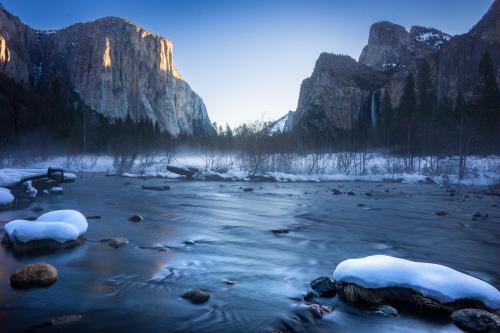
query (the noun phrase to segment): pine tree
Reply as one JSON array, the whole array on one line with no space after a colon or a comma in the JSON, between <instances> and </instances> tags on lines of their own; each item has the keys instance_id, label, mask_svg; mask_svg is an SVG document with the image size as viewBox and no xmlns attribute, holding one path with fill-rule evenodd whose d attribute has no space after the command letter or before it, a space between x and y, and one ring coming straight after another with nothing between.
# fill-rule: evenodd
<instances>
[{"instance_id":1,"label":"pine tree","mask_svg":"<svg viewBox=\"0 0 500 333\"><path fill-rule=\"evenodd\" d=\"M479 94L477 104L477 114L480 127L480 130L485 130L488 132L494 132L500 130L500 94L496 79L496 73L491 56L487 53L485 53L480 61L479 70L481 78L480 83Z\"/></svg>"},{"instance_id":2,"label":"pine tree","mask_svg":"<svg viewBox=\"0 0 500 333\"><path fill-rule=\"evenodd\" d=\"M435 90L430 67L428 61L423 61L419 68L416 85L417 87L417 106L418 110L415 119L418 130L415 137L418 141L422 150L426 152L428 148L428 143L433 141L438 132L435 126L435 117L437 101Z\"/></svg>"},{"instance_id":3,"label":"pine tree","mask_svg":"<svg viewBox=\"0 0 500 333\"><path fill-rule=\"evenodd\" d=\"M406 78L402 96L401 95L400 103L398 109L398 114L402 123L406 130L406 165L407 169L412 167L413 162L414 144L414 139L415 117L417 106L417 100L415 88L415 81L412 73L410 72Z\"/></svg>"},{"instance_id":4,"label":"pine tree","mask_svg":"<svg viewBox=\"0 0 500 333\"><path fill-rule=\"evenodd\" d=\"M382 97L381 106L381 120L383 135L383 144L388 147L391 143L390 136L393 124L394 112L391 100L389 93L385 90Z\"/></svg>"}]
</instances>

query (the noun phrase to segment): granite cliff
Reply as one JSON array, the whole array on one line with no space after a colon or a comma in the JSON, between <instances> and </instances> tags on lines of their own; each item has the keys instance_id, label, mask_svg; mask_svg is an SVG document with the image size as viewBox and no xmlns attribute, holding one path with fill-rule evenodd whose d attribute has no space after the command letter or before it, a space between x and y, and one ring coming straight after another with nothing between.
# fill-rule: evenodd
<instances>
[{"instance_id":1,"label":"granite cliff","mask_svg":"<svg viewBox=\"0 0 500 333\"><path fill-rule=\"evenodd\" d=\"M146 119L158 124L161 130L176 136L180 134L193 135L210 131L212 127L203 101L184 80L173 64L173 53L171 41L144 29L124 19L112 17L104 18L88 23L78 23L63 29L54 31L42 31L34 30L0 7L0 72L24 84L34 88L46 85L55 77L64 80L80 97L87 106L112 121L130 116L134 121Z\"/></svg>"}]
</instances>

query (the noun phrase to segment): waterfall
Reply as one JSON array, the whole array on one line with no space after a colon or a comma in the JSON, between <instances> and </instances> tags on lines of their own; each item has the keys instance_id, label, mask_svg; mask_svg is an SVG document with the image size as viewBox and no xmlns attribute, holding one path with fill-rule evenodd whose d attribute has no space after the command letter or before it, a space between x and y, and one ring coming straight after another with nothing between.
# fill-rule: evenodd
<instances>
[{"instance_id":1,"label":"waterfall","mask_svg":"<svg viewBox=\"0 0 500 333\"><path fill-rule=\"evenodd\" d=\"M377 126L377 111L376 98L376 94L375 90L372 94L371 107L371 124L372 128L376 128Z\"/></svg>"}]
</instances>

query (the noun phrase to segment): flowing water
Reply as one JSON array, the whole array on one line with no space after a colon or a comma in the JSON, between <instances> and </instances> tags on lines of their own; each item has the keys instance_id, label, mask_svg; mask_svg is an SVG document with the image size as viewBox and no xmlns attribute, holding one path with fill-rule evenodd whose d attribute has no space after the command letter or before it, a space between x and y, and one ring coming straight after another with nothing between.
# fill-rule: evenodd
<instances>
[{"instance_id":1,"label":"flowing water","mask_svg":"<svg viewBox=\"0 0 500 333\"><path fill-rule=\"evenodd\" d=\"M461 200L472 188L461 189L461 193L453 197L437 185L348 182L324 183L257 183L148 180L118 178L86 173L73 184L67 184L64 195L41 196L28 208L0 213L0 227L8 220L36 216L30 208L41 205L45 210L76 209L87 215L99 215L103 218L89 220L88 241L77 248L39 257L15 257L4 248L0 248L0 325L2 332L20 332L62 315L81 314L82 320L61 326L34 329L41 332L59 331L88 332L256 332L268 330L303 305L302 296L313 278L331 274L338 263L345 259L377 254L386 254L414 260L440 263L471 274L500 287L500 213L498 197L469 194L469 199ZM305 328L311 332L460 332L448 321L431 321L405 314L395 318L384 318L346 305L335 298L318 301L337 306L335 311ZM59 279L51 288L15 290L9 286L9 274L24 265L35 262L51 263L58 269ZM189 288L202 288L212 295L207 303L195 306L180 297ZM130 244L116 250L98 240L118 236L129 238ZM158 192L141 189L142 184L171 185L171 191ZM490 214L485 221L472 221L471 214L477 211ZM346 192L352 190L356 195L332 195L331 187ZM141 214L145 220L135 224L127 219L134 214ZM435 216L436 210L446 210L451 214L446 217ZM253 186L254 192L243 192L242 187ZM225 280L235 281L235 285L228 285Z\"/></svg>"}]
</instances>

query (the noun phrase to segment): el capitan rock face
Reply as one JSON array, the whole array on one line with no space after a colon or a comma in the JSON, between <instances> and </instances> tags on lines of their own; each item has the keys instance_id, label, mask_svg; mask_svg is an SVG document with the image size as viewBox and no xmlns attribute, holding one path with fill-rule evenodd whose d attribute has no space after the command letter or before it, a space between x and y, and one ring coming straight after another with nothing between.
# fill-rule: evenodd
<instances>
[{"instance_id":1,"label":"el capitan rock face","mask_svg":"<svg viewBox=\"0 0 500 333\"><path fill-rule=\"evenodd\" d=\"M0 52L0 71L17 80L36 85L45 83L56 77L66 80L87 106L111 120L125 118L128 114L134 120L148 119L159 124L161 130L166 131L174 135L185 134L191 135L210 131L212 127L203 101L182 78L174 66L171 41L148 31L124 19L111 17L101 19L88 23L78 23L57 31L36 31L23 24L20 20L0 8Z\"/></svg>"}]
</instances>

